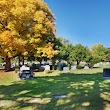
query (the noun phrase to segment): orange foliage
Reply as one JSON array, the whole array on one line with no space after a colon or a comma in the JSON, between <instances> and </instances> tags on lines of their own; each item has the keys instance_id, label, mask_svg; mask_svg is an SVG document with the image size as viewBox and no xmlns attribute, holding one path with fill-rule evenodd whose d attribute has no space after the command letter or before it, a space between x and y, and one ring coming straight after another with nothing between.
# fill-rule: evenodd
<instances>
[{"instance_id":1,"label":"orange foliage","mask_svg":"<svg viewBox=\"0 0 110 110\"><path fill-rule=\"evenodd\" d=\"M51 36L51 38L55 37L55 30L54 25L55 27L54 18L55 20L54 16L48 7L46 3L42 0L0 0L0 54L1 56L5 56L8 55L9 57L13 57L14 55L18 53L22 53L22 55L27 55L30 51L36 53L34 54L38 54L41 53L41 49L46 56L50 58L54 56L57 52L53 50L53 45L50 43L46 43L46 36Z\"/></svg>"},{"instance_id":2,"label":"orange foliage","mask_svg":"<svg viewBox=\"0 0 110 110\"><path fill-rule=\"evenodd\" d=\"M43 54L47 56L48 58L52 58L54 55L58 54L58 51L53 49L53 45L50 41L43 49Z\"/></svg>"},{"instance_id":3,"label":"orange foliage","mask_svg":"<svg viewBox=\"0 0 110 110\"><path fill-rule=\"evenodd\" d=\"M4 31L0 36L0 47L1 45L0 50L0 54L1 56L5 56L8 55L8 57L13 57L13 55L14 55L18 52L24 52L25 51L24 44L25 46L25 42L23 40L19 39L17 39L13 34L12 35L10 31Z\"/></svg>"}]
</instances>

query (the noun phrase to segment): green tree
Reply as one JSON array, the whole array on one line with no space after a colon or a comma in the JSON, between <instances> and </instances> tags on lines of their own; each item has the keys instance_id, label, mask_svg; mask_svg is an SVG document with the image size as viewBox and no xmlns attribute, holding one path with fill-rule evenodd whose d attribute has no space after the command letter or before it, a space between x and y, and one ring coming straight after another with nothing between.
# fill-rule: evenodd
<instances>
[{"instance_id":1,"label":"green tree","mask_svg":"<svg viewBox=\"0 0 110 110\"><path fill-rule=\"evenodd\" d=\"M105 60L106 56L107 49L101 44L95 44L97 45L93 45L91 48L92 56L96 58L98 62L102 60Z\"/></svg>"},{"instance_id":2,"label":"green tree","mask_svg":"<svg viewBox=\"0 0 110 110\"><path fill-rule=\"evenodd\" d=\"M97 45L93 45L90 50L91 52L91 53L90 57L89 62L92 67L94 64L106 59L106 55L107 49L101 44L95 44Z\"/></svg>"},{"instance_id":3,"label":"green tree","mask_svg":"<svg viewBox=\"0 0 110 110\"><path fill-rule=\"evenodd\" d=\"M77 67L79 65L81 61L86 61L88 57L89 51L88 53L88 48L83 46L84 45L79 44L76 44L74 48L74 54L73 55L74 61L78 62L77 63Z\"/></svg>"},{"instance_id":4,"label":"green tree","mask_svg":"<svg viewBox=\"0 0 110 110\"><path fill-rule=\"evenodd\" d=\"M59 37L59 43L60 45L58 47L59 52L57 56L58 60L62 60L69 61L69 56L72 49L72 44L70 44L69 40L66 39L62 37Z\"/></svg>"},{"instance_id":5,"label":"green tree","mask_svg":"<svg viewBox=\"0 0 110 110\"><path fill-rule=\"evenodd\" d=\"M71 47L73 47L71 43L70 45L70 42L66 39L62 37L56 37L56 39L55 37L53 41L50 41L55 45L53 46L54 50L57 50L58 52L58 54L53 57L52 60L53 69L54 69L56 60L60 61L63 60L67 61L68 63L70 60L70 54L73 48Z\"/></svg>"},{"instance_id":6,"label":"green tree","mask_svg":"<svg viewBox=\"0 0 110 110\"><path fill-rule=\"evenodd\" d=\"M110 61L110 48L107 48L106 59L106 61Z\"/></svg>"},{"instance_id":7,"label":"green tree","mask_svg":"<svg viewBox=\"0 0 110 110\"><path fill-rule=\"evenodd\" d=\"M54 37L56 38L49 40L54 44L53 49L58 51L58 54L54 55L54 58L53 56L51 60L52 62L52 70L55 70L55 66L56 60L62 59L61 58L60 54L59 56L60 52L60 49L62 45L62 41L61 43L62 39L61 37Z\"/></svg>"}]
</instances>

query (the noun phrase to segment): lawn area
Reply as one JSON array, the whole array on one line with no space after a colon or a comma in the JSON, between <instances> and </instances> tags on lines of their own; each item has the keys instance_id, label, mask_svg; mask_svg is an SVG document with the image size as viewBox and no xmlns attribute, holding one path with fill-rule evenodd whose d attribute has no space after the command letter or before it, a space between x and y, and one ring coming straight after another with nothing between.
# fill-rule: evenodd
<instances>
[{"instance_id":1,"label":"lawn area","mask_svg":"<svg viewBox=\"0 0 110 110\"><path fill-rule=\"evenodd\" d=\"M5 73L6 72L0 72L0 110L110 110L110 80L103 80L102 77L102 69L100 68L95 68L97 69L81 70L75 70L70 73L63 73L59 71L47 74L41 73L35 73L35 79L31 80L19 80L18 76L13 72L9 72ZM67 96L64 98L58 99L60 98L54 98L55 95L60 95L62 94Z\"/></svg>"}]
</instances>

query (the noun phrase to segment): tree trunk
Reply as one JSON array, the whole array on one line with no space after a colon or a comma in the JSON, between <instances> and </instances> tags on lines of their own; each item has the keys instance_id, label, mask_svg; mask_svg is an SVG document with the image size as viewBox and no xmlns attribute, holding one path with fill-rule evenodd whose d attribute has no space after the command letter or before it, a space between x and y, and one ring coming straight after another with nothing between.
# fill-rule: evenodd
<instances>
[{"instance_id":1,"label":"tree trunk","mask_svg":"<svg viewBox=\"0 0 110 110\"><path fill-rule=\"evenodd\" d=\"M80 61L77 60L77 68L78 66L80 62Z\"/></svg>"},{"instance_id":2,"label":"tree trunk","mask_svg":"<svg viewBox=\"0 0 110 110\"><path fill-rule=\"evenodd\" d=\"M20 56L18 56L18 60L19 68L21 66L20 63Z\"/></svg>"},{"instance_id":3,"label":"tree trunk","mask_svg":"<svg viewBox=\"0 0 110 110\"><path fill-rule=\"evenodd\" d=\"M24 65L24 56L22 56L22 65Z\"/></svg>"},{"instance_id":4,"label":"tree trunk","mask_svg":"<svg viewBox=\"0 0 110 110\"><path fill-rule=\"evenodd\" d=\"M39 61L41 67L42 62L43 61Z\"/></svg>"},{"instance_id":5,"label":"tree trunk","mask_svg":"<svg viewBox=\"0 0 110 110\"><path fill-rule=\"evenodd\" d=\"M52 59L52 70L55 70L55 61L56 60Z\"/></svg>"},{"instance_id":6,"label":"tree trunk","mask_svg":"<svg viewBox=\"0 0 110 110\"><path fill-rule=\"evenodd\" d=\"M5 69L6 71L10 71L11 69L11 57L10 59L7 55L6 58L6 62Z\"/></svg>"}]
</instances>

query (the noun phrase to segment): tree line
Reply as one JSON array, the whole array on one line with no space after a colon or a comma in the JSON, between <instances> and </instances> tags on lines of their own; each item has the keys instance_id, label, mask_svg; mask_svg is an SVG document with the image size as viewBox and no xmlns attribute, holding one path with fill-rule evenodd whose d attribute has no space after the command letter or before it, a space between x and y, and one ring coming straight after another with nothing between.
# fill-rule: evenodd
<instances>
[{"instance_id":1,"label":"tree line","mask_svg":"<svg viewBox=\"0 0 110 110\"><path fill-rule=\"evenodd\" d=\"M61 37L58 37L57 40L57 42L55 42L56 46L56 49L60 52L52 58L54 58L54 60L66 60L68 63L69 64L74 61L78 63L77 64L78 67L81 61L85 61L89 67L93 67L94 64L102 61L110 61L110 48L103 47L105 46L102 44L94 44L94 45L90 47L84 46L82 44L78 44L74 45L72 44L67 40Z\"/></svg>"}]
</instances>

